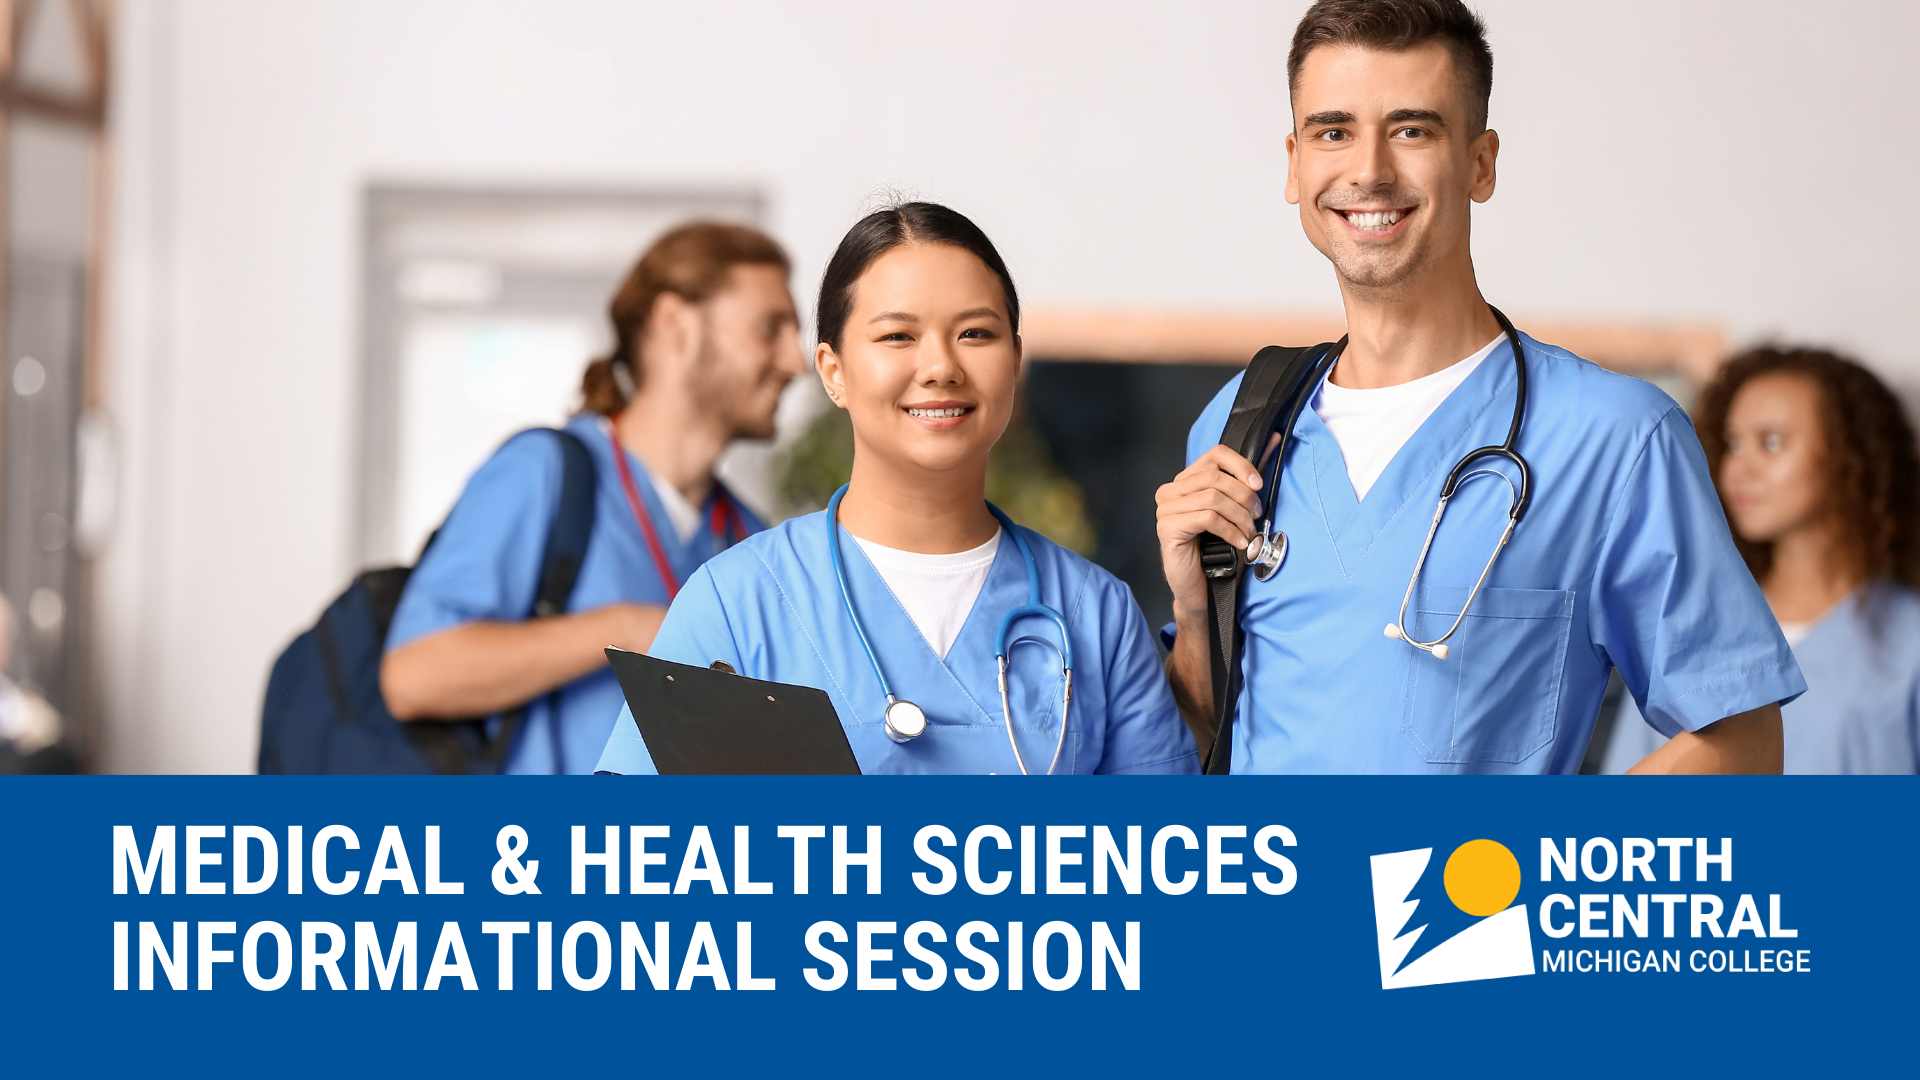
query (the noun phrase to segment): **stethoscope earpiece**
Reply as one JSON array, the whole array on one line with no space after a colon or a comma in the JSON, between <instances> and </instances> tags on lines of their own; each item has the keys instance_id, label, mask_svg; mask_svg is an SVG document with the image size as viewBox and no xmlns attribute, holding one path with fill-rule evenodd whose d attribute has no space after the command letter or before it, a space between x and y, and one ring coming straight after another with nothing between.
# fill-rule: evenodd
<instances>
[{"instance_id":1,"label":"stethoscope earpiece","mask_svg":"<svg viewBox=\"0 0 1920 1080\"><path fill-rule=\"evenodd\" d=\"M1450 647L1444 643L1429 644L1412 641L1408 638L1397 623L1388 623L1384 630L1384 636L1390 639L1399 640L1407 640L1417 648L1426 650L1437 659L1446 660L1450 654Z\"/></svg>"}]
</instances>

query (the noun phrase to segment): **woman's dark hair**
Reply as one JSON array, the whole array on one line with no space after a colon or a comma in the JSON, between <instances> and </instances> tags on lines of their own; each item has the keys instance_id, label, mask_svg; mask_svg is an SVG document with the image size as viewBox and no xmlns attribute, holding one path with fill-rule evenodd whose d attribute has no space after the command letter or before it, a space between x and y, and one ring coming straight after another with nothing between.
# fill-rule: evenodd
<instances>
[{"instance_id":1,"label":"woman's dark hair","mask_svg":"<svg viewBox=\"0 0 1920 1080\"><path fill-rule=\"evenodd\" d=\"M1732 401L1745 383L1765 375L1783 374L1801 377L1817 386L1826 449L1825 466L1829 511L1840 520L1840 536L1851 548L1852 569L1867 581L1887 577L1920 589L1920 455L1914 430L1898 398L1862 365L1823 349L1772 347L1754 348L1730 359L1703 393L1696 407L1695 424L1716 482L1726 453L1726 425ZM1772 560L1772 545L1736 538L1737 545L1757 579L1764 579Z\"/></svg>"},{"instance_id":2,"label":"woman's dark hair","mask_svg":"<svg viewBox=\"0 0 1920 1080\"><path fill-rule=\"evenodd\" d=\"M582 378L583 411L612 416L622 410L644 377L639 351L645 327L657 297L671 292L694 304L706 302L725 286L732 268L739 265L769 265L790 273L789 259L778 243L758 230L742 225L713 222L695 222L677 227L660 237L632 268L609 303L609 314L616 341L610 356L592 361Z\"/></svg>"},{"instance_id":3,"label":"woman's dark hair","mask_svg":"<svg viewBox=\"0 0 1920 1080\"><path fill-rule=\"evenodd\" d=\"M844 328L851 311L858 280L875 259L893 249L909 243L937 243L957 246L976 256L1001 281L1011 333L1019 333L1019 301L1009 270L990 240L969 218L945 206L926 202L907 202L869 214L853 226L839 244L824 273L816 311L817 340L839 351Z\"/></svg>"}]
</instances>

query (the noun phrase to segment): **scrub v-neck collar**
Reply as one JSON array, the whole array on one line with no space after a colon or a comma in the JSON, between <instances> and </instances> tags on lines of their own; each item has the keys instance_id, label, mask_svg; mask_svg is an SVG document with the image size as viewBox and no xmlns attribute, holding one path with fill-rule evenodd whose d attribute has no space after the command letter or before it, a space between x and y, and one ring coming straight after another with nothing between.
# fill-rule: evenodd
<instances>
[{"instance_id":1,"label":"scrub v-neck collar","mask_svg":"<svg viewBox=\"0 0 1920 1080\"><path fill-rule=\"evenodd\" d=\"M1017 602L1001 605L995 598L1016 586L1024 598L1026 587L1024 565L1011 538L1004 528L989 573L946 657L940 658L855 538L836 522L829 522L842 546L842 563L861 578L859 593L886 598L889 625L897 621L910 631L887 635L885 642L874 640L874 646L896 696L928 708L925 689L916 694L915 687L928 687L943 682L956 690L984 721L992 722L992 715L969 688L978 680L987 687L997 687L997 664L994 658L994 635L998 630L981 611L1013 606ZM864 608L861 614L869 639L875 639L874 628ZM936 710L928 716L956 723L961 717L940 717Z\"/></svg>"},{"instance_id":2,"label":"scrub v-neck collar","mask_svg":"<svg viewBox=\"0 0 1920 1080\"><path fill-rule=\"evenodd\" d=\"M1500 416L1503 424L1511 411L1511 397L1516 383L1511 340L1503 340L1409 437L1371 487L1364 501L1357 498L1338 441L1311 408L1303 409L1295 427L1296 456L1305 451L1310 490L1343 575L1350 581L1378 538L1405 513L1419 513L1424 524L1426 511L1412 507L1416 495L1436 497L1445 474L1468 451L1493 410L1505 404Z\"/></svg>"},{"instance_id":3,"label":"scrub v-neck collar","mask_svg":"<svg viewBox=\"0 0 1920 1080\"><path fill-rule=\"evenodd\" d=\"M1807 630L1798 643L1789 643L1789 647L1797 654L1805 647L1832 633L1832 628L1853 617L1866 599L1871 582L1856 587L1816 618L1807 624Z\"/></svg>"}]
</instances>

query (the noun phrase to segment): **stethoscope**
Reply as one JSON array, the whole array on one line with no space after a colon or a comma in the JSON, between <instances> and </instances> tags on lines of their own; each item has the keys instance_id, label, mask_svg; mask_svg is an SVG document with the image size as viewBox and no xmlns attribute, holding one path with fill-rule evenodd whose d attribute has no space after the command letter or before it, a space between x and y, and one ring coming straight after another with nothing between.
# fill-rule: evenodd
<instances>
[{"instance_id":1,"label":"stethoscope","mask_svg":"<svg viewBox=\"0 0 1920 1080\"><path fill-rule=\"evenodd\" d=\"M998 687L1005 727L1013 753L1023 775L1030 775L1012 726L1008 684L1009 656L1012 646L1032 642L1052 648L1060 658L1063 678L1060 730L1046 775L1052 775L1063 749L1072 694L1072 643L1065 618L1059 611L1042 603L1037 562L1026 539L1001 510L989 503L987 508L1018 547L1024 563L1029 591L1028 602L1005 613L996 636ZM911 701L895 696L855 608L847 582L838 536L838 509L849 487L843 484L830 499L826 514L831 562L847 613L889 704L884 713L885 732L896 743L904 744L924 734L929 724L923 711ZM1013 628L1020 620L1031 617L1046 618L1057 627L1061 640L1058 646L1042 637L1028 635L1010 639Z\"/></svg>"},{"instance_id":2,"label":"stethoscope","mask_svg":"<svg viewBox=\"0 0 1920 1080\"><path fill-rule=\"evenodd\" d=\"M1428 532L1395 621L1384 626L1385 637L1404 641L1444 661L1449 655L1448 639L1458 630L1530 502L1531 486L1529 464L1514 448L1526 412L1527 378L1521 338L1509 320L1497 309L1489 307L1512 347L1517 381L1515 402L1509 431L1502 445L1481 447L1466 454L1452 469L1444 484ZM1447 631L1431 641L1417 640L1405 627L1406 612L1450 499L1464 482L1479 475L1491 475L1507 483L1512 497L1505 530L1459 613ZM1277 572L1286 556L1288 539L1276 526L1280 470L1288 439L1303 408L1344 350L1348 339L1344 337L1316 364L1292 402L1284 409L1279 443L1270 454L1270 471L1265 488L1270 502L1265 525L1248 544L1246 556L1256 580L1267 581ZM1507 474L1492 468L1469 469L1475 462L1491 457L1503 458L1517 466L1520 482L1517 490Z\"/></svg>"}]
</instances>

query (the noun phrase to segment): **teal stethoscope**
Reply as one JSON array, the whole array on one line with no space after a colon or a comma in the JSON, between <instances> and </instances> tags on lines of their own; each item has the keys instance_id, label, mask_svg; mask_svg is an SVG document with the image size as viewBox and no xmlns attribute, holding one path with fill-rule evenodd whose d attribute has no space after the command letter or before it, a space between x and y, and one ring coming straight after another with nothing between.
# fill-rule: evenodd
<instances>
[{"instance_id":1,"label":"teal stethoscope","mask_svg":"<svg viewBox=\"0 0 1920 1080\"><path fill-rule=\"evenodd\" d=\"M1012 646L1029 642L1048 646L1060 657L1063 682L1059 736L1046 774L1052 775L1063 749L1072 694L1072 644L1066 621L1059 611L1042 603L1037 562L1026 539L1002 511L988 503L989 510L1018 547L1024 563L1029 591L1028 602L1005 613L995 638L998 685L1005 727L1013 753L1023 775L1030 774L1012 725L1008 686L1009 656ZM884 716L885 731L894 742L904 744L924 734L929 724L923 711L911 701L895 696L855 608L847 582L838 536L838 508L849 487L843 485L832 497L826 512L830 555L837 583L852 625L868 657L888 703ZM1057 627L1061 640L1058 646L1043 637L1028 635L1010 639L1015 625L1025 618L1046 618Z\"/></svg>"}]
</instances>

